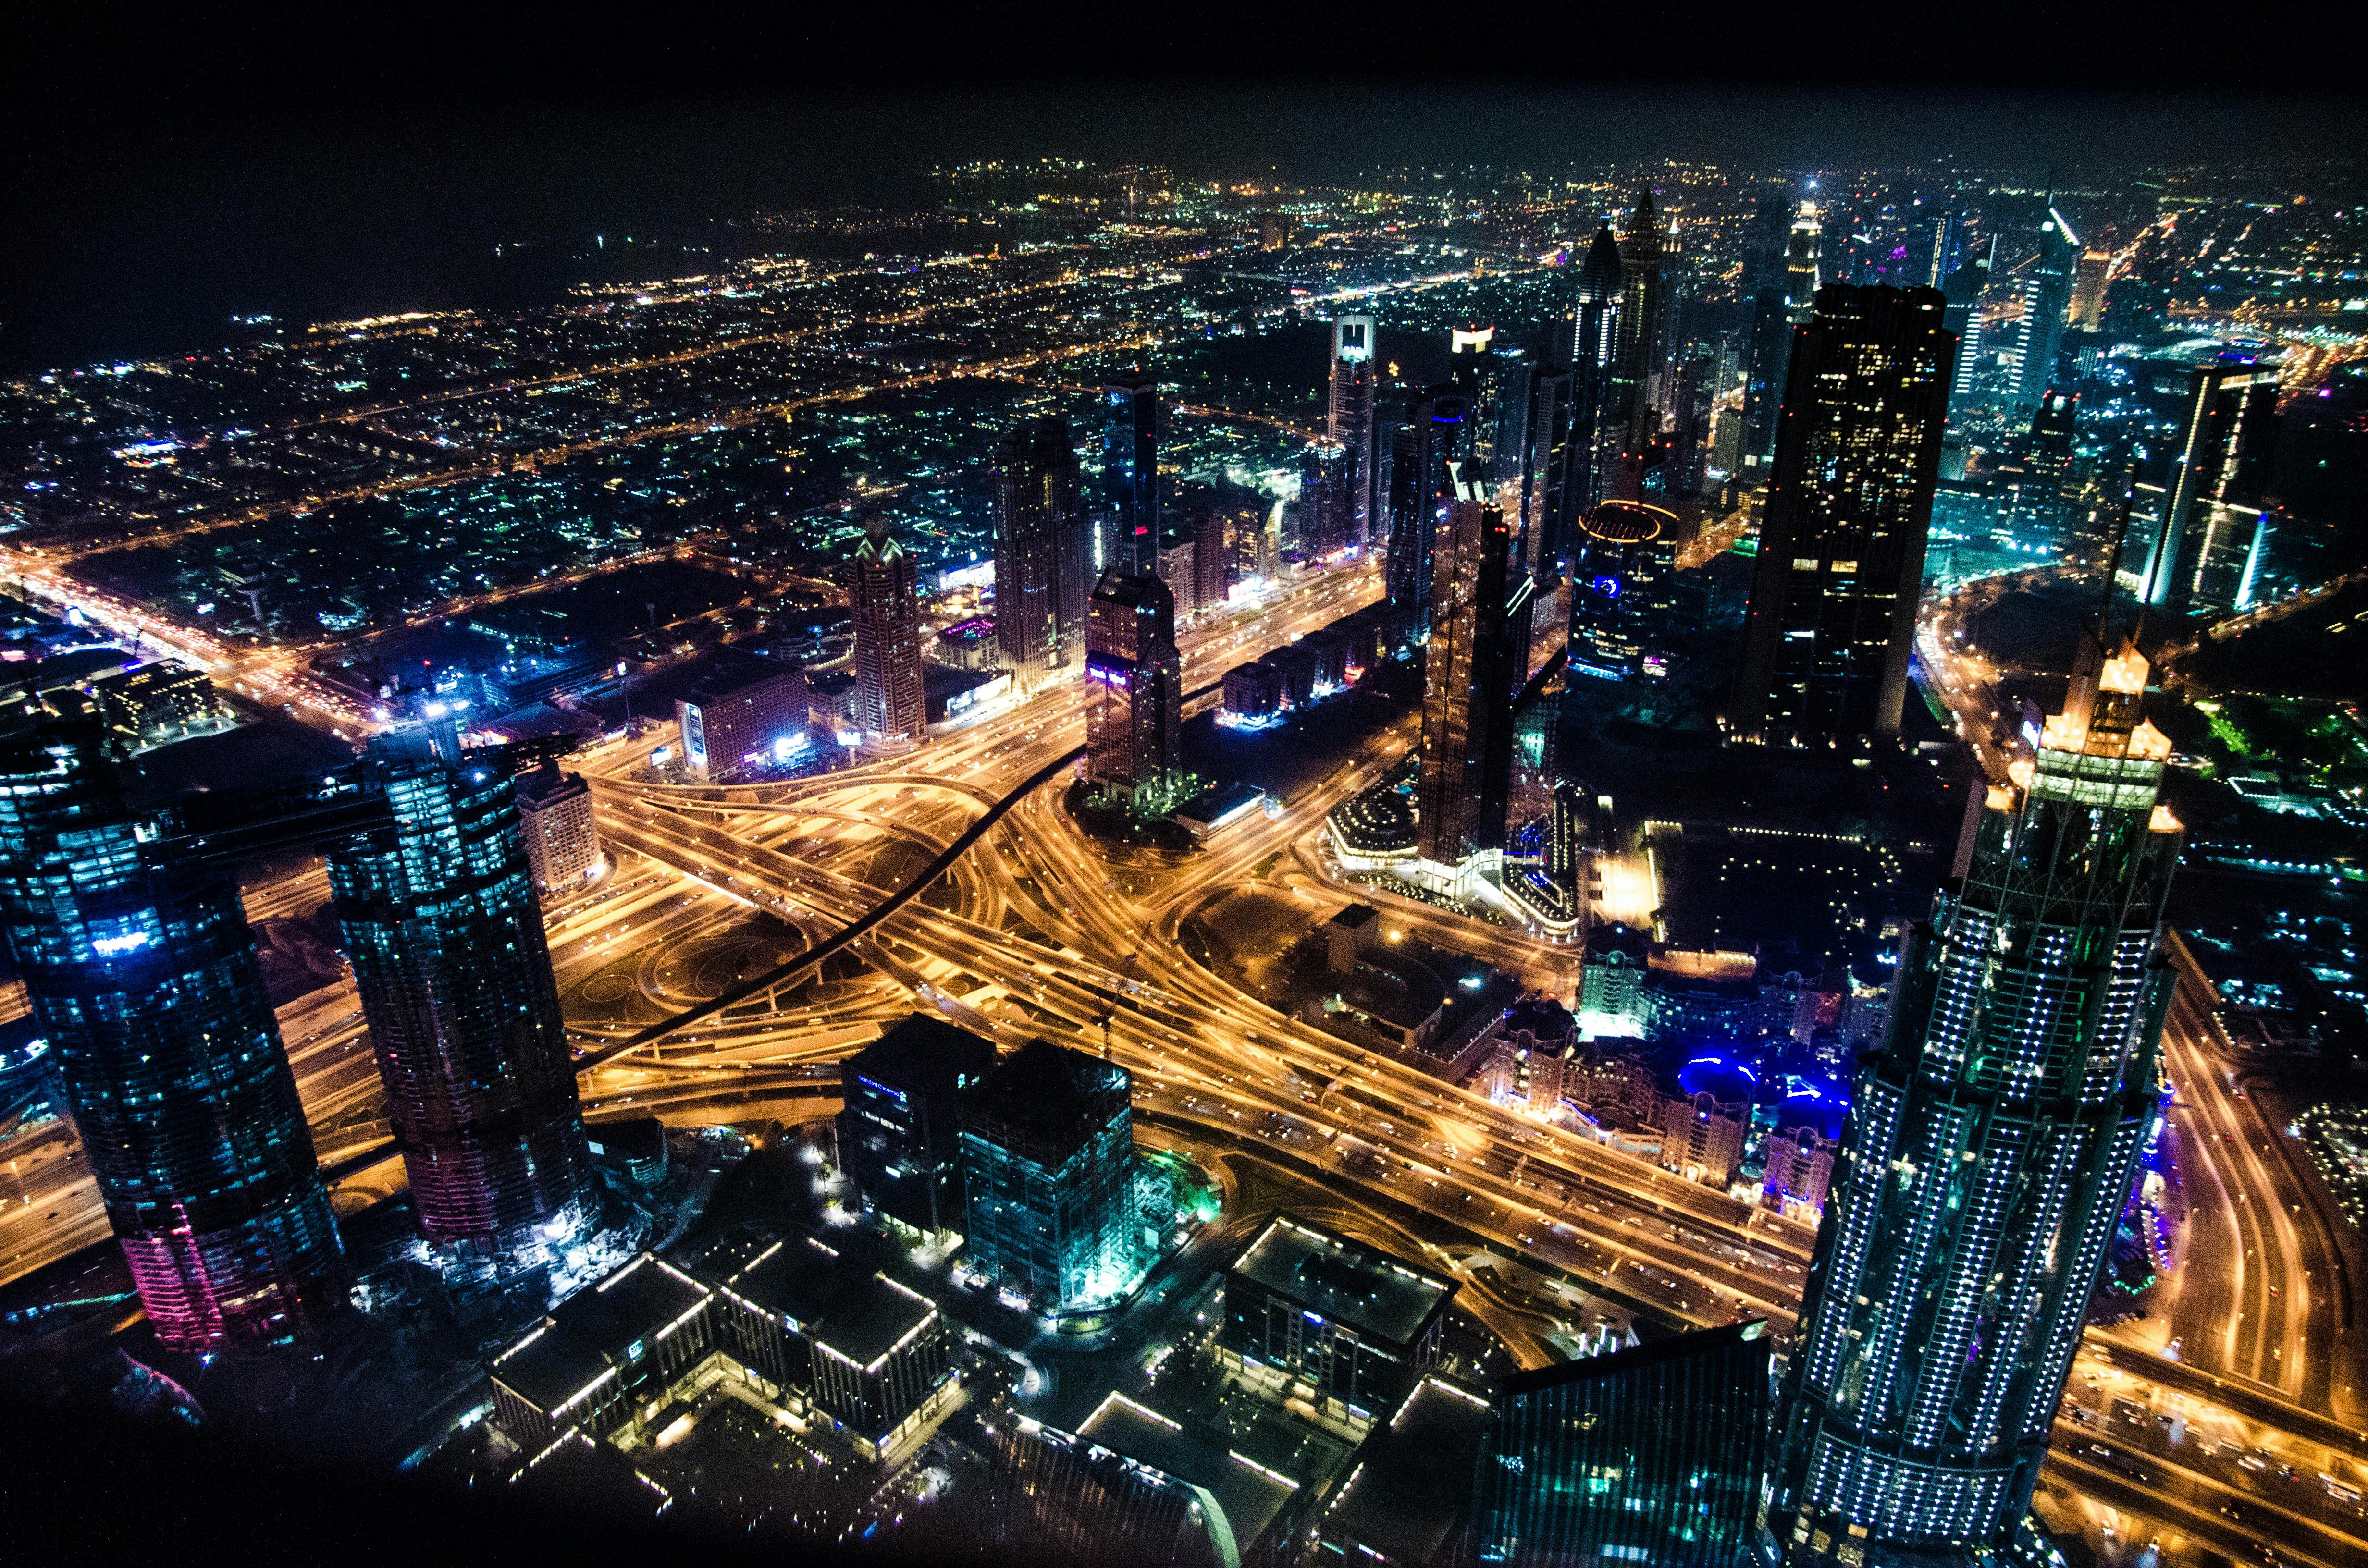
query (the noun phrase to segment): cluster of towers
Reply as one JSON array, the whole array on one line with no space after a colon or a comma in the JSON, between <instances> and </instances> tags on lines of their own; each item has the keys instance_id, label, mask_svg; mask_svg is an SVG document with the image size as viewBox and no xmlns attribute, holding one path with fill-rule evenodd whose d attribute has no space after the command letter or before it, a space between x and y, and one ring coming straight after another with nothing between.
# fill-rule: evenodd
<instances>
[{"instance_id":1,"label":"cluster of towers","mask_svg":"<svg viewBox=\"0 0 2368 1568\"><path fill-rule=\"evenodd\" d=\"M186 1349L294 1338L346 1290L344 1252L239 896L234 858L261 846L322 848L422 1235L457 1278L496 1278L550 1260L591 1223L597 1189L509 771L495 757L461 751L452 723L380 737L361 761L302 799L264 802L238 820L194 822L183 807L144 801L139 779L92 728L43 718L0 741L0 924L63 1084L67 1104L147 1313L162 1343Z\"/></svg>"}]
</instances>

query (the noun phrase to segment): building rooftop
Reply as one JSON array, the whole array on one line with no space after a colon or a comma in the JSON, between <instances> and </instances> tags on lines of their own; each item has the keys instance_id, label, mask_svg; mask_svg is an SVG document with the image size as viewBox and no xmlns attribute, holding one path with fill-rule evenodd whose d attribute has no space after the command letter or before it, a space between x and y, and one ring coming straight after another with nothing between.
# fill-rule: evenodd
<instances>
[{"instance_id":1,"label":"building rooftop","mask_svg":"<svg viewBox=\"0 0 2368 1568\"><path fill-rule=\"evenodd\" d=\"M1327 1506L1321 1527L1326 1537L1359 1545L1385 1561L1436 1562L1445 1560L1450 1539L1472 1505L1474 1472L1491 1411L1487 1401L1433 1376L1419 1381L1387 1425L1378 1428L1359 1454L1359 1470Z\"/></svg>"},{"instance_id":2,"label":"building rooftop","mask_svg":"<svg viewBox=\"0 0 2368 1568\"><path fill-rule=\"evenodd\" d=\"M1057 1165L1086 1145L1131 1103L1131 1077L1122 1068L1043 1040L1035 1040L998 1061L962 1108L963 1131L1044 1165Z\"/></svg>"},{"instance_id":3,"label":"building rooftop","mask_svg":"<svg viewBox=\"0 0 2368 1568\"><path fill-rule=\"evenodd\" d=\"M1412 1344L1445 1307L1458 1287L1452 1279L1408 1266L1384 1253L1279 1215L1238 1257L1228 1271L1383 1342L1401 1346Z\"/></svg>"},{"instance_id":4,"label":"building rooftop","mask_svg":"<svg viewBox=\"0 0 2368 1568\"><path fill-rule=\"evenodd\" d=\"M564 1405L614 1365L626 1360L633 1346L664 1338L712 1298L709 1287L646 1252L608 1278L575 1293L552 1309L544 1325L495 1358L491 1374L527 1401L548 1413Z\"/></svg>"},{"instance_id":5,"label":"building rooftop","mask_svg":"<svg viewBox=\"0 0 2368 1568\"><path fill-rule=\"evenodd\" d=\"M1497 1384L1500 1398L1511 1398L1545 1389L1636 1371L1649 1367L1762 1338L1767 1325L1763 1319L1678 1334L1653 1342L1508 1376Z\"/></svg>"},{"instance_id":6,"label":"building rooftop","mask_svg":"<svg viewBox=\"0 0 2368 1568\"><path fill-rule=\"evenodd\" d=\"M1220 1509L1237 1551L1254 1544L1306 1479L1233 1457L1236 1450L1139 1401L1113 1390L1081 1425L1078 1435L1198 1489Z\"/></svg>"},{"instance_id":7,"label":"building rooftop","mask_svg":"<svg viewBox=\"0 0 2368 1568\"><path fill-rule=\"evenodd\" d=\"M880 1039L848 1059L841 1068L842 1078L860 1077L897 1097L913 1092L928 1096L948 1094L984 1076L995 1063L995 1048L992 1041L928 1015L915 1013L890 1028Z\"/></svg>"},{"instance_id":8,"label":"building rooftop","mask_svg":"<svg viewBox=\"0 0 2368 1568\"><path fill-rule=\"evenodd\" d=\"M819 1328L813 1333L816 1344L860 1368L870 1368L918 1331L937 1312L936 1305L921 1295L875 1273L846 1282L825 1310Z\"/></svg>"}]
</instances>

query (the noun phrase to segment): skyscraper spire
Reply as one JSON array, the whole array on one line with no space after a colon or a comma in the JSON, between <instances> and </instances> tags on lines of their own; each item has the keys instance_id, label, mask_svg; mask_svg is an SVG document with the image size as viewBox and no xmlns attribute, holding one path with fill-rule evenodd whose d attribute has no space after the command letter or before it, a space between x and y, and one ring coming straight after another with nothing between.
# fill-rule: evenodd
<instances>
[{"instance_id":1,"label":"skyscraper spire","mask_svg":"<svg viewBox=\"0 0 2368 1568\"><path fill-rule=\"evenodd\" d=\"M1618 298L1622 276L1622 260L1618 243L1610 223L1600 225L1578 273L1578 301L1582 305L1609 303Z\"/></svg>"}]
</instances>

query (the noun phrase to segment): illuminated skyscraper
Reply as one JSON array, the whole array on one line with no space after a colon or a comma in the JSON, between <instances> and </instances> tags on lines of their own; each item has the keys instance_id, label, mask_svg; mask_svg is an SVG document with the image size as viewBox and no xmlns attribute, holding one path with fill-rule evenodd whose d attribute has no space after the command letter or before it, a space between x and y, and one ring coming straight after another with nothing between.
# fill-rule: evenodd
<instances>
[{"instance_id":1,"label":"illuminated skyscraper","mask_svg":"<svg viewBox=\"0 0 2368 1568\"><path fill-rule=\"evenodd\" d=\"M1573 365L1570 502L1573 512L1591 506L1606 494L1622 431L1611 411L1611 380L1622 340L1622 262L1618 244L1608 223L1600 227L1579 270L1577 291Z\"/></svg>"},{"instance_id":2,"label":"illuminated skyscraper","mask_svg":"<svg viewBox=\"0 0 2368 1568\"><path fill-rule=\"evenodd\" d=\"M1784 285L1785 308L1795 324L1806 324L1813 316L1817 293L1821 286L1821 218L1814 200L1802 200L1788 237Z\"/></svg>"},{"instance_id":3,"label":"illuminated skyscraper","mask_svg":"<svg viewBox=\"0 0 2368 1568\"><path fill-rule=\"evenodd\" d=\"M343 1258L302 1108L264 984L232 868L174 852L171 819L136 812L97 731L50 723L0 740L0 920L111 1225L158 1340L176 1349L206 1350L228 1341L279 1342L294 1337L342 1292Z\"/></svg>"},{"instance_id":4,"label":"illuminated skyscraper","mask_svg":"<svg viewBox=\"0 0 2368 1568\"><path fill-rule=\"evenodd\" d=\"M1440 515L1434 549L1439 598L1432 619L1421 731L1421 759L1416 791L1418 850L1423 859L1455 868L1477 852L1503 847L1509 782L1515 690L1527 642L1508 625L1509 527L1502 512L1486 501L1483 486L1463 483Z\"/></svg>"},{"instance_id":5,"label":"illuminated skyscraper","mask_svg":"<svg viewBox=\"0 0 2368 1568\"><path fill-rule=\"evenodd\" d=\"M1471 403L1448 385L1425 389L1410 401L1406 419L1394 437L1388 494L1390 545L1385 581L1390 600L1405 608L1410 631L1418 637L1428 631L1433 593L1434 567L1432 555L1440 508L1449 492L1450 464L1464 460L1470 449Z\"/></svg>"},{"instance_id":6,"label":"illuminated skyscraper","mask_svg":"<svg viewBox=\"0 0 2368 1568\"><path fill-rule=\"evenodd\" d=\"M1604 416L1616 435L1617 456L1604 493L1625 500L1641 495L1645 472L1659 426L1659 411L1654 404L1654 388L1663 358L1667 289L1664 272L1664 238L1650 188L1639 190L1628 233L1621 241L1622 274L1617 350L1607 378Z\"/></svg>"},{"instance_id":7,"label":"illuminated skyscraper","mask_svg":"<svg viewBox=\"0 0 2368 1568\"><path fill-rule=\"evenodd\" d=\"M1150 373L1137 369L1112 378L1104 388L1103 483L1110 530L1099 567L1131 575L1153 574L1162 520L1157 465L1161 436L1161 411L1157 382Z\"/></svg>"},{"instance_id":8,"label":"illuminated skyscraper","mask_svg":"<svg viewBox=\"0 0 2368 1568\"><path fill-rule=\"evenodd\" d=\"M1478 1465L1472 1541L1479 1562L1533 1568L1578 1568L1623 1560L1665 1568L1739 1568L1748 1558L1761 1472L1769 1401L1770 1349L1763 1323L1757 1321L1696 1332L1513 1375L1499 1386Z\"/></svg>"},{"instance_id":9,"label":"illuminated skyscraper","mask_svg":"<svg viewBox=\"0 0 2368 1568\"><path fill-rule=\"evenodd\" d=\"M1023 1296L1044 1314L1069 1312L1111 1302L1139 1280L1144 1261L1136 1228L1130 1076L1123 1069L1039 1039L996 1062L960 1107L962 1163L966 1197L965 1233L971 1266Z\"/></svg>"},{"instance_id":10,"label":"illuminated skyscraper","mask_svg":"<svg viewBox=\"0 0 2368 1568\"><path fill-rule=\"evenodd\" d=\"M874 516L855 551L849 579L858 726L867 737L894 740L919 740L927 722L917 603L917 566L912 556L891 533L885 518Z\"/></svg>"},{"instance_id":11,"label":"illuminated skyscraper","mask_svg":"<svg viewBox=\"0 0 2368 1568\"><path fill-rule=\"evenodd\" d=\"M2148 406L2145 445L2132 518L2133 537L2123 541L2123 563L2143 563L2142 598L2147 605L2182 613L2191 606L2224 610L2245 605L2263 538L2262 498L2275 437L2279 363L2213 346L2185 356L2168 356L2143 363L2140 386Z\"/></svg>"},{"instance_id":12,"label":"illuminated skyscraper","mask_svg":"<svg viewBox=\"0 0 2368 1568\"><path fill-rule=\"evenodd\" d=\"M1887 1043L1861 1071L1787 1374L1766 1526L1784 1562L1800 1565L1964 1562L2012 1540L2032 1496L2073 1356L2158 1100L2157 1044L2174 978L2157 952L2161 908L2180 849L2180 824L2156 802L2169 744L2141 714L2148 666L2132 647L2108 658L2086 640L2062 713L2046 718L2036 750L2011 765L2012 783L1991 788L1966 877L1906 945Z\"/></svg>"},{"instance_id":13,"label":"illuminated skyscraper","mask_svg":"<svg viewBox=\"0 0 2368 1568\"><path fill-rule=\"evenodd\" d=\"M1166 585L1154 575L1131 576L1106 573L1089 602L1087 627L1087 779L1099 794L1140 813L1156 814L1175 806L1183 779L1180 733L1182 699L1180 661L1175 642L1174 599Z\"/></svg>"},{"instance_id":14,"label":"illuminated skyscraper","mask_svg":"<svg viewBox=\"0 0 2368 1568\"><path fill-rule=\"evenodd\" d=\"M1347 542L1361 545L1372 538L1378 526L1381 497L1386 494L1381 481L1380 445L1376 399L1380 369L1373 358L1375 322L1370 315L1343 315L1334 321L1326 439L1345 451L1348 499Z\"/></svg>"},{"instance_id":15,"label":"illuminated skyscraper","mask_svg":"<svg viewBox=\"0 0 2368 1568\"><path fill-rule=\"evenodd\" d=\"M1940 325L1944 301L1936 290L1833 285L1818 290L1815 319L1796 334L1764 511L1741 658L1726 719L1731 737L1776 744L1825 744L1898 732L1930 515L1944 427L1953 342Z\"/></svg>"},{"instance_id":16,"label":"illuminated skyscraper","mask_svg":"<svg viewBox=\"0 0 2368 1568\"><path fill-rule=\"evenodd\" d=\"M598 1198L540 905L531 884L512 781L503 769L457 752L457 733L450 723L376 736L359 771L365 787L384 796L393 824L331 846L327 871L422 1235L461 1265L501 1267L537 1261L536 1250L576 1234Z\"/></svg>"},{"instance_id":17,"label":"illuminated skyscraper","mask_svg":"<svg viewBox=\"0 0 2368 1568\"><path fill-rule=\"evenodd\" d=\"M2012 374L2011 404L2021 414L2035 408L2055 376L2056 361L2073 290L2073 277L2080 252L2077 237L2051 204L2041 225L2039 256L2022 278L2022 312L2009 356Z\"/></svg>"},{"instance_id":18,"label":"illuminated skyscraper","mask_svg":"<svg viewBox=\"0 0 2368 1568\"><path fill-rule=\"evenodd\" d=\"M2113 256L2107 251L2089 250L2083 252L2074 270L2067 324L2079 331L2095 332L2101 328L2104 295L2110 279Z\"/></svg>"},{"instance_id":19,"label":"illuminated skyscraper","mask_svg":"<svg viewBox=\"0 0 2368 1568\"><path fill-rule=\"evenodd\" d=\"M1962 263L1941 285L1947 301L1942 324L1957 340L1956 364L1952 379L1951 415L1954 420L1971 406L1976 392L1975 377L1983 357L1980 301L1988 286L1996 244L1994 239L1968 251Z\"/></svg>"},{"instance_id":20,"label":"illuminated skyscraper","mask_svg":"<svg viewBox=\"0 0 2368 1568\"><path fill-rule=\"evenodd\" d=\"M1608 501L1598 506L1582 523L1572 565L1569 656L1577 674L1616 677L1634 673L1668 615L1667 585L1675 569L1672 531L1679 519L1672 511L1641 503Z\"/></svg>"},{"instance_id":21,"label":"illuminated skyscraper","mask_svg":"<svg viewBox=\"0 0 2368 1568\"><path fill-rule=\"evenodd\" d=\"M1019 687L1033 687L1063 669L1074 669L1082 659L1086 597L1091 579L1091 540L1080 498L1079 465L1065 419L1056 415L1023 424L1007 435L996 449L992 479L996 584L996 642L1003 662Z\"/></svg>"}]
</instances>

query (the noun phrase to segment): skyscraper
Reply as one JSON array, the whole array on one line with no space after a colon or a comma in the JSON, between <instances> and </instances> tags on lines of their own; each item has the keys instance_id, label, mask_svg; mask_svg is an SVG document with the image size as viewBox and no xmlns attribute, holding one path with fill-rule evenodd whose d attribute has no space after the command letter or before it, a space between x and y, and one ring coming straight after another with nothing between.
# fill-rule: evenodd
<instances>
[{"instance_id":1,"label":"skyscraper","mask_svg":"<svg viewBox=\"0 0 2368 1568\"><path fill-rule=\"evenodd\" d=\"M912 556L891 533L886 518L874 515L854 553L849 579L858 728L870 738L917 741L924 732L926 715L917 602L917 567Z\"/></svg>"},{"instance_id":2,"label":"skyscraper","mask_svg":"<svg viewBox=\"0 0 2368 1568\"><path fill-rule=\"evenodd\" d=\"M840 1162L868 1207L924 1233L957 1231L962 1223L958 1110L963 1094L983 1080L996 1058L992 1041L928 1015L914 1014L844 1062L840 1074L845 1104L836 1121Z\"/></svg>"},{"instance_id":3,"label":"skyscraper","mask_svg":"<svg viewBox=\"0 0 2368 1568\"><path fill-rule=\"evenodd\" d=\"M1821 285L1821 219L1815 201L1802 200L1788 237L1784 278L1785 308L1795 324L1806 323L1813 314L1816 296Z\"/></svg>"},{"instance_id":4,"label":"skyscraper","mask_svg":"<svg viewBox=\"0 0 2368 1568\"><path fill-rule=\"evenodd\" d=\"M1502 512L1487 502L1482 485L1463 483L1440 515L1434 549L1439 596L1432 620L1421 729L1421 762L1417 782L1417 848L1423 859L1455 868L1480 851L1503 847L1510 770L1513 696L1527 640L1517 648L1507 621L1509 528Z\"/></svg>"},{"instance_id":5,"label":"skyscraper","mask_svg":"<svg viewBox=\"0 0 2368 1568\"><path fill-rule=\"evenodd\" d=\"M1104 388L1103 482L1110 531L1100 567L1131 575L1148 575L1154 572L1162 520L1157 467L1161 433L1161 412L1156 378L1140 369L1114 376Z\"/></svg>"},{"instance_id":6,"label":"skyscraper","mask_svg":"<svg viewBox=\"0 0 2368 1568\"><path fill-rule=\"evenodd\" d=\"M2012 373L2011 407L2024 415L2035 407L2055 377L2056 362L2073 289L2073 277L2080 252L2076 235L2050 204L2042 222L2038 258L2021 279L2022 312L2009 356Z\"/></svg>"},{"instance_id":7,"label":"skyscraper","mask_svg":"<svg viewBox=\"0 0 2368 1568\"><path fill-rule=\"evenodd\" d=\"M1410 400L1406 421L1394 437L1388 495L1390 542L1385 581L1391 601L1405 608L1411 634L1422 636L1429 627L1434 579L1433 550L1440 506L1449 492L1449 465L1463 460L1469 450L1470 402L1449 386L1428 387Z\"/></svg>"},{"instance_id":8,"label":"skyscraper","mask_svg":"<svg viewBox=\"0 0 2368 1568\"><path fill-rule=\"evenodd\" d=\"M531 886L512 779L501 769L461 753L450 722L374 737L359 770L363 783L387 800L393 824L331 846L327 866L335 903L423 1236L463 1266L532 1263L536 1248L575 1233L597 1197L570 1052L539 906Z\"/></svg>"},{"instance_id":9,"label":"skyscraper","mask_svg":"<svg viewBox=\"0 0 2368 1568\"><path fill-rule=\"evenodd\" d=\"M1016 426L997 446L992 477L996 585L996 641L1004 665L1020 688L1033 687L1082 660L1086 595L1091 577L1091 542L1081 504L1079 464L1065 419L1056 415Z\"/></svg>"},{"instance_id":10,"label":"skyscraper","mask_svg":"<svg viewBox=\"0 0 2368 1568\"><path fill-rule=\"evenodd\" d=\"M2110 252L2091 249L2083 252L2074 270L2068 318L2068 325L2084 332L2095 332L2101 328L2104 296L2111 277L2113 256Z\"/></svg>"},{"instance_id":11,"label":"skyscraper","mask_svg":"<svg viewBox=\"0 0 2368 1568\"><path fill-rule=\"evenodd\" d=\"M1579 1568L1614 1560L1666 1568L1742 1568L1748 1559L1760 1481L1769 1401L1770 1346L1760 1321L1687 1334L1514 1375L1501 1383L1478 1463L1472 1540L1478 1562L1531 1568Z\"/></svg>"},{"instance_id":12,"label":"skyscraper","mask_svg":"<svg viewBox=\"0 0 2368 1568\"><path fill-rule=\"evenodd\" d=\"M966 1195L965 1235L973 1267L1027 1298L1038 1311L1053 1315L1108 1304L1132 1288L1143 1269L1134 1208L1130 1075L1122 1068L1038 1039L995 1064L960 1108L962 1161Z\"/></svg>"},{"instance_id":13,"label":"skyscraper","mask_svg":"<svg viewBox=\"0 0 2368 1568\"><path fill-rule=\"evenodd\" d=\"M1165 584L1153 575L1131 576L1106 573L1089 602L1087 631L1087 780L1100 795L1144 814L1167 811L1174 805L1182 781L1180 659L1175 642L1173 597Z\"/></svg>"},{"instance_id":14,"label":"skyscraper","mask_svg":"<svg viewBox=\"0 0 2368 1568\"><path fill-rule=\"evenodd\" d=\"M1346 453L1348 509L1345 542L1361 545L1372 538L1378 524L1378 508L1383 493L1380 473L1380 435L1377 420L1378 367L1373 358L1375 322L1370 315L1342 315L1334 324L1326 438Z\"/></svg>"},{"instance_id":15,"label":"skyscraper","mask_svg":"<svg viewBox=\"0 0 2368 1568\"><path fill-rule=\"evenodd\" d=\"M1761 528L1743 648L1727 718L1730 737L1803 746L1896 733L1900 723L1925 545L1945 422L1953 342L1939 324L1945 301L1936 290L1833 285L1819 290L1814 320L1796 332Z\"/></svg>"},{"instance_id":16,"label":"skyscraper","mask_svg":"<svg viewBox=\"0 0 2368 1568\"><path fill-rule=\"evenodd\" d=\"M1576 304L1573 365L1570 495L1569 507L1577 512L1591 506L1607 494L1622 430L1611 410L1611 379L1622 340L1622 262L1618 244L1608 223L1600 227L1578 272Z\"/></svg>"},{"instance_id":17,"label":"skyscraper","mask_svg":"<svg viewBox=\"0 0 2368 1568\"><path fill-rule=\"evenodd\" d=\"M1988 288L1996 239L1967 251L1962 264L1945 278L1941 286L1947 301L1942 324L1957 340L1956 365L1952 380L1951 414L1953 420L1971 405L1976 392L1975 377L1983 358L1980 301Z\"/></svg>"},{"instance_id":18,"label":"skyscraper","mask_svg":"<svg viewBox=\"0 0 2368 1568\"><path fill-rule=\"evenodd\" d=\"M1571 532L1577 507L1574 488L1574 402L1580 372L1551 357L1533 369L1528 380L1528 405L1518 493L1517 555L1522 566L1539 579L1544 593L1559 583L1571 548Z\"/></svg>"},{"instance_id":19,"label":"skyscraper","mask_svg":"<svg viewBox=\"0 0 2368 1568\"><path fill-rule=\"evenodd\" d=\"M274 1343L296 1337L342 1290L343 1256L306 1122L230 867L175 853L170 819L136 811L96 728L47 723L0 739L0 925L65 1093L65 1101L135 1286L161 1344L199 1351L231 1341Z\"/></svg>"},{"instance_id":20,"label":"skyscraper","mask_svg":"<svg viewBox=\"0 0 2368 1568\"><path fill-rule=\"evenodd\" d=\"M2157 1102L2157 1044L2173 978L2157 952L2161 908L2180 846L2179 823L2156 803L2169 742L2141 716L2148 665L2127 645L2110 658L2086 639L2062 712L2046 718L2036 749L2010 765L2012 782L1990 789L1967 876L1905 946L1888 1042L1860 1074L1836 1182L1810 1267L1796 1347L1788 1369L1767 1527L1789 1564L1889 1561L1882 1551L1959 1553L2009 1543L2027 1508L2082 1326Z\"/></svg>"},{"instance_id":21,"label":"skyscraper","mask_svg":"<svg viewBox=\"0 0 2368 1568\"><path fill-rule=\"evenodd\" d=\"M2145 459L2140 467L2132 519L2134 537L2123 541L2123 562L2144 562L2141 597L2147 605L2182 613L2192 605L2223 610L2241 606L2262 530L2261 506L2276 430L2279 366L2215 346L2144 362L2139 387L2148 406Z\"/></svg>"},{"instance_id":22,"label":"skyscraper","mask_svg":"<svg viewBox=\"0 0 2368 1568\"><path fill-rule=\"evenodd\" d=\"M1634 673L1668 613L1667 585L1675 568L1672 529L1679 519L1668 509L1640 503L1605 501L1582 522L1572 567L1569 655L1578 673L1616 677Z\"/></svg>"},{"instance_id":23,"label":"skyscraper","mask_svg":"<svg viewBox=\"0 0 2368 1568\"><path fill-rule=\"evenodd\" d=\"M2078 392L2052 387L2040 399L2031 427L2008 461L2000 466L1997 483L2007 497L2011 525L2021 543L2042 545L2066 558L2078 554L2095 541L2075 536L2076 478L2073 469L2073 443L2077 426Z\"/></svg>"},{"instance_id":24,"label":"skyscraper","mask_svg":"<svg viewBox=\"0 0 2368 1568\"><path fill-rule=\"evenodd\" d=\"M1642 493L1644 475L1660 424L1653 394L1662 363L1666 308L1663 244L1658 215L1649 187L1639 191L1627 234L1620 242L1622 268L1617 351L1607 378L1605 416L1617 435L1617 456L1604 493L1623 499L1636 499Z\"/></svg>"}]
</instances>

